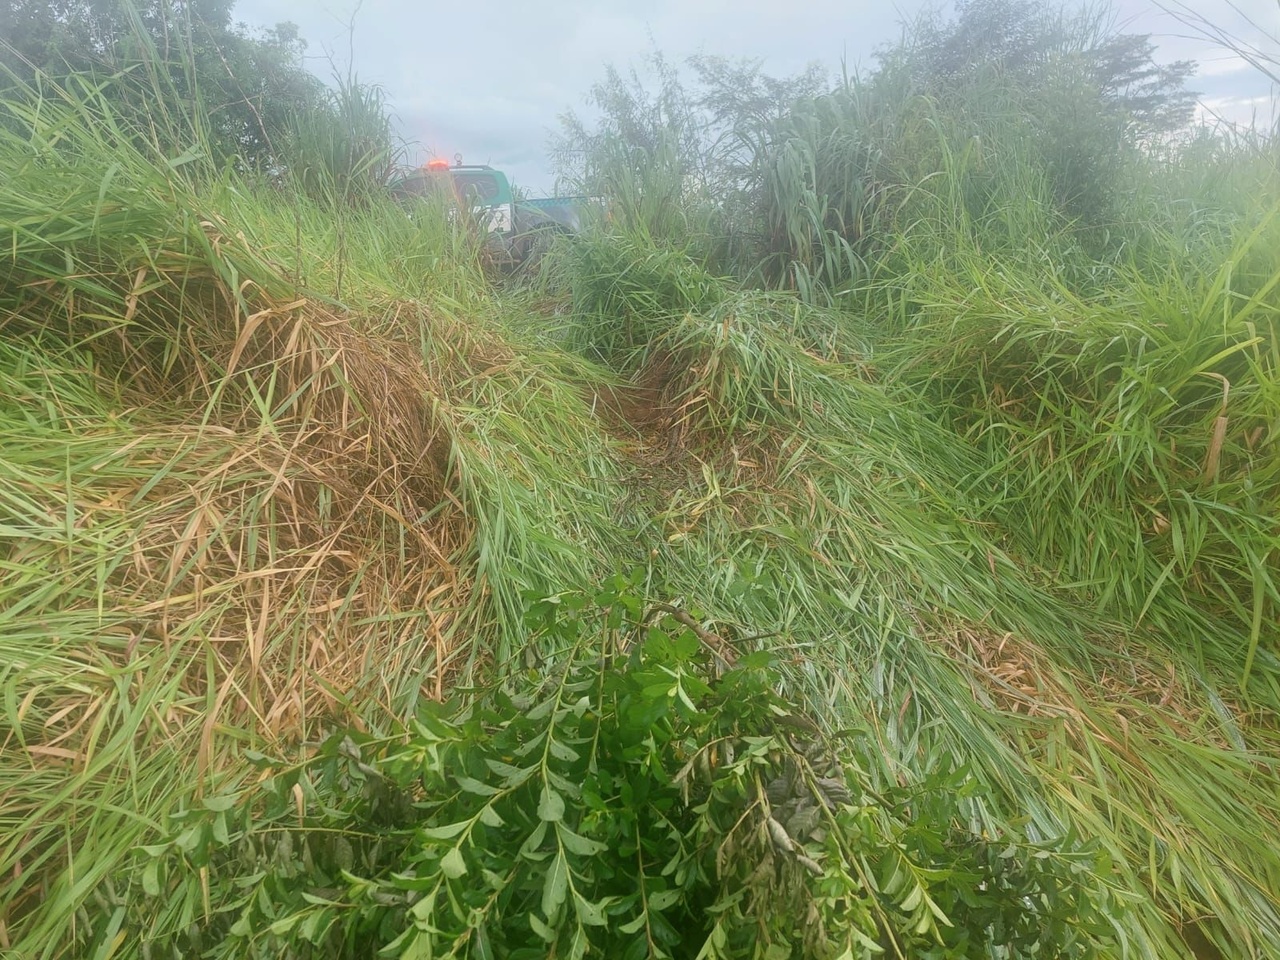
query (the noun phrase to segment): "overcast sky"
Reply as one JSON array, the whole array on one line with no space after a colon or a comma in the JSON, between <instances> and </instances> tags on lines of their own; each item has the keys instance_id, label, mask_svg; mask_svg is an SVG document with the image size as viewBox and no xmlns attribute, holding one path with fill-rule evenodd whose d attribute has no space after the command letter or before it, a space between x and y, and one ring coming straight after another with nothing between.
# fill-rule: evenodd
<instances>
[{"instance_id":1,"label":"overcast sky","mask_svg":"<svg viewBox=\"0 0 1280 960\"><path fill-rule=\"evenodd\" d=\"M533 193L548 191L554 183L546 156L548 135L566 109L583 110L585 94L609 62L626 68L656 47L673 60L696 53L760 59L770 75L790 75L815 61L837 72L842 58L853 68L872 66L875 48L898 37L901 23L931 4L924 0L578 0L417 0L238 0L235 17L255 26L294 21L308 42L309 64L325 79L351 61L359 78L384 87L405 138L419 143L417 162L432 154L497 165ZM1112 6L1123 29L1155 36L1163 59L1196 58L1203 66L1191 86L1201 93L1204 107L1239 123L1256 112L1269 122L1272 108L1270 83L1247 64L1191 33L1152 0L1119 0ZM1233 33L1280 55L1275 42L1257 34L1245 15L1272 37L1280 37L1280 0L1186 0L1184 5Z\"/></svg>"}]
</instances>

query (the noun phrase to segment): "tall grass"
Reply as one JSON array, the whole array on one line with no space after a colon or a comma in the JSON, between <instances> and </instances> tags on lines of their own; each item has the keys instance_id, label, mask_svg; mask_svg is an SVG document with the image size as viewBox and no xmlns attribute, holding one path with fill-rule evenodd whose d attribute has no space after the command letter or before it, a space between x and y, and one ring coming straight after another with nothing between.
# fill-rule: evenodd
<instances>
[{"instance_id":1,"label":"tall grass","mask_svg":"<svg viewBox=\"0 0 1280 960\"><path fill-rule=\"evenodd\" d=\"M1169 570L1162 543L1146 544L1130 504L1094 504L1040 485L1039 474L1090 477L1090 468L1010 457L1003 433L968 440L912 366L899 369L895 350L875 361L844 319L752 297L727 300L704 316L673 317L670 333L655 338L650 362L664 388L665 430L679 442L656 475L652 517L641 534L676 593L704 603L707 618L744 639L762 634L791 657L790 691L825 712L868 711L882 730L886 778L915 778L960 762L977 772L986 790L972 814L992 829L1029 815L1046 836L1081 834L1103 840L1123 885L1138 899L1121 912L1122 940L1142 956L1173 954L1192 920L1227 952L1264 951L1275 925L1276 862L1249 839L1275 830L1276 729L1268 718L1277 694L1269 636L1259 645L1253 606L1214 588L1226 579L1248 600L1270 583L1236 547L1265 553L1275 533L1269 514L1217 506L1216 545L1183 561L1217 571L1219 581ZM1116 526L1139 541L1127 554L1114 550ZM936 371L949 369L941 358L921 358L904 345L903 354ZM985 368L961 354L954 362L973 377ZM652 384L655 375L642 366L635 381ZM950 327L936 341L956 347ZM1070 565L1092 562L1089 575Z\"/></svg>"},{"instance_id":2,"label":"tall grass","mask_svg":"<svg viewBox=\"0 0 1280 960\"><path fill-rule=\"evenodd\" d=\"M214 164L198 144L177 152L113 111L109 88L80 82L5 95L0 137L0 250L0 944L17 956L141 956L194 930L222 930L255 868L215 859L188 826L194 811L222 814L233 793L253 811L262 762L301 763L332 729L388 735L432 700L466 701L471 683L537 671L561 652L524 617L618 570L739 655L765 649L778 658L780 691L838 732L859 729L869 796L947 781L966 823L924 823L920 841L945 847L958 835L1094 846L1112 930L1093 950L1112 956L1276 956L1280 935L1280 852L1259 839L1280 834L1277 636L1276 296L1277 181L1265 150L1207 140L1127 169L1132 215L1100 246L1065 211L1041 156L1026 148L1012 98L992 103L976 141L950 105L927 100L872 102L855 85L797 109L768 171L777 245L727 279L703 194L691 197L662 157L623 155L613 220L552 254L533 290L492 285L476 238L428 207L407 211L369 191L359 202ZM159 877L135 867L176 842L188 874Z\"/></svg>"},{"instance_id":3,"label":"tall grass","mask_svg":"<svg viewBox=\"0 0 1280 960\"><path fill-rule=\"evenodd\" d=\"M134 896L125 872L136 847L164 835L170 815L247 777L240 751L287 747L329 723L374 723L443 694L446 679L511 656L512 622L522 622L523 591L584 578L593 565L576 544L592 496L606 509L607 441L592 430L585 398L512 351L497 332L471 240L440 218L411 218L387 200L350 216L344 245L321 207L301 193L285 196L190 155L170 157L121 124L104 89L77 88L9 97L0 148L9 175L0 191L4 349L0 636L4 638L3 832L0 937L21 955L55 956L115 948L114 906ZM582 467L566 478L551 467L569 449ZM331 296L340 292L362 303L358 314ZM184 904L171 915L186 923L198 905Z\"/></svg>"},{"instance_id":4,"label":"tall grass","mask_svg":"<svg viewBox=\"0 0 1280 960\"><path fill-rule=\"evenodd\" d=\"M1211 942L1226 955L1268 954L1277 924L1277 863L1249 840L1276 831L1276 536L1280 496L1269 438L1276 423L1274 212L1280 203L1271 144L1211 137L1121 157L1084 220L1050 140L1038 135L1019 92L995 84L947 99L874 97L854 84L793 111L767 155L780 232L775 259L739 267L750 283L772 276L807 301L838 300L837 314L753 294L702 295L695 266L632 234L582 245L636 249L621 265L570 252L581 330L566 343L623 343L605 356L659 415L636 416L636 428L669 451L645 469L655 516L643 530L672 583L733 634L779 636L794 656L793 692L827 711L869 710L885 731L886 776L913 777L951 759L978 768L988 791L973 815L991 825L1028 815L1048 834L1080 832L1104 842L1133 901L1122 911L1122 950L1176 956ZM637 313L650 345L634 346Z\"/></svg>"},{"instance_id":5,"label":"tall grass","mask_svg":"<svg viewBox=\"0 0 1280 960\"><path fill-rule=\"evenodd\" d=\"M1270 604L1276 599L1273 508L1278 492L1269 438L1277 413L1275 340L1278 274L1272 256L1276 226L1275 209L1220 232L1216 245L1204 235L1189 250L1172 230L1153 229L1131 265L1103 267L1097 292L1084 296L1048 266L1036 274L995 269L969 241L954 232L946 272L919 260L885 286L905 340L895 352L895 370L926 388L956 429L991 452L994 497L1004 525L1025 535L1018 551L1088 589L1092 602L1136 622L1163 617L1162 595L1177 604L1179 622L1191 612L1176 600L1197 593L1230 618L1230 633L1243 629L1249 654L1239 666L1241 683L1246 684ZM1052 264L1051 247L1030 255Z\"/></svg>"}]
</instances>

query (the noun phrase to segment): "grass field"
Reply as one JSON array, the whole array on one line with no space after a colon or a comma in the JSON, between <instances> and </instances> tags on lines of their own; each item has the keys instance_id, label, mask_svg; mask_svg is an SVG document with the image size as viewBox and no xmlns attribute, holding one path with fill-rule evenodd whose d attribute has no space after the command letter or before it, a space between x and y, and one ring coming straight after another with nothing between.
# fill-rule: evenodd
<instances>
[{"instance_id":1,"label":"grass field","mask_svg":"<svg viewBox=\"0 0 1280 960\"><path fill-rule=\"evenodd\" d=\"M811 249L804 271L741 270L692 199L679 220L623 194L613 221L550 253L535 277L500 278L466 227L404 212L380 197L345 205L151 144L117 115L107 92L75 85L5 94L0 154L0 953L18 958L210 955L411 956L403 904L398 925L344 932L341 908L303 938L282 913L260 938L227 931L266 868L209 853L272 821L264 764L303 765L335 729L396 743L413 737L412 718L502 680L536 685L570 661L560 633L531 628L528 611L627 574L634 602L679 612L705 642L772 654L776 708L808 715L834 743L851 736L864 813L894 791L951 791L951 807L904 800L892 816L924 826L883 848L945 851L958 832L1057 864L1087 850L1091 908L1065 921L1061 956L1280 957L1280 667L1275 626L1280 605L1280 175L1273 141L1204 141L1129 165L1110 247L1057 213L1045 176L1012 149L959 150L940 124L901 116L901 140L881 150L875 245ZM986 948L989 917L964 944L933 920L915 942L882 916L848 947L902 956L1050 956L1045 946ZM680 955L707 922L696 902L677 902L670 923L687 938L636 955ZM869 900L916 917L911 890L871 875ZM206 850L182 840L193 810L214 815ZM451 943L460 956L518 955L490 947L472 930ZM779 956L842 955L795 939ZM578 903L578 930L613 930ZM756 956L734 940L697 956ZM1011 893L1006 905L1033 916L1044 905ZM940 870L919 888L970 882ZM534 956L575 954L555 937Z\"/></svg>"}]
</instances>

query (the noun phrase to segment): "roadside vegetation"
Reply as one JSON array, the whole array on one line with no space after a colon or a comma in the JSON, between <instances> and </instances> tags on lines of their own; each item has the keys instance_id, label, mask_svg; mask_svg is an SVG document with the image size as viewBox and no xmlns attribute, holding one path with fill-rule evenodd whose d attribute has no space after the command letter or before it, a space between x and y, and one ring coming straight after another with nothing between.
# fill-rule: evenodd
<instances>
[{"instance_id":1,"label":"roadside vegetation","mask_svg":"<svg viewBox=\"0 0 1280 960\"><path fill-rule=\"evenodd\" d=\"M553 151L565 184L604 201L598 222L513 275L463 217L425 203L409 216L383 189L397 155L382 94L348 77L329 91L307 79L288 27L256 39L233 26L227 2L12 4L0 96L0 955L18 957L822 957L1280 957L1280 456L1280 159L1273 136L1193 124L1192 65L1156 66L1149 39L1117 32L1101 17L1011 0L972 0L953 18L915 22L865 76L769 78L755 65L706 58L609 71L593 92L599 123L567 118Z\"/></svg>"}]
</instances>

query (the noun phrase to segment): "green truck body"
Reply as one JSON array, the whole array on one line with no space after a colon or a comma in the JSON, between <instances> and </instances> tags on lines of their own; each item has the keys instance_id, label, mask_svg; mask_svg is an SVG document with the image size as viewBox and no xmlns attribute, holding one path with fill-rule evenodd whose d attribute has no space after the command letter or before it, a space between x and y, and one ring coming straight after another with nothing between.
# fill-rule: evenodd
<instances>
[{"instance_id":1,"label":"green truck body","mask_svg":"<svg viewBox=\"0 0 1280 960\"><path fill-rule=\"evenodd\" d=\"M465 203L481 217L492 239L500 241L508 250L520 256L526 255L534 239L549 234L576 233L581 229L590 200L583 197L564 197L537 199L516 198L506 174L488 165L464 165L460 162L450 165L445 161L434 160L422 167L402 173L391 184L392 194L402 200L436 195L447 189L459 203Z\"/></svg>"}]
</instances>

